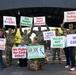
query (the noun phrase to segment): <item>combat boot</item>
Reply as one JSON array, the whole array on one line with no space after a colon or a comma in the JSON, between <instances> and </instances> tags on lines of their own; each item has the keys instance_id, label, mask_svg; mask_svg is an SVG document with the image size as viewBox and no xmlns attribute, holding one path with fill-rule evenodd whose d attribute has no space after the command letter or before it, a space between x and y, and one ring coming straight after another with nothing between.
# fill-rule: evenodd
<instances>
[{"instance_id":1,"label":"combat boot","mask_svg":"<svg viewBox=\"0 0 76 75\"><path fill-rule=\"evenodd\" d=\"M55 60L54 59L51 63L51 64L55 64Z\"/></svg>"},{"instance_id":2,"label":"combat boot","mask_svg":"<svg viewBox=\"0 0 76 75\"><path fill-rule=\"evenodd\" d=\"M63 61L59 60L59 64L62 64L62 62Z\"/></svg>"}]
</instances>

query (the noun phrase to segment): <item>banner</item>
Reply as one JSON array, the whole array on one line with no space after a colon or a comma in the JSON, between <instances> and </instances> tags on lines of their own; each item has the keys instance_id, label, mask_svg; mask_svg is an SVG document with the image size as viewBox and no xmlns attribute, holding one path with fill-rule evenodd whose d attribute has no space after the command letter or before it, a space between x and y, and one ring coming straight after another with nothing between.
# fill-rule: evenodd
<instances>
[{"instance_id":1,"label":"banner","mask_svg":"<svg viewBox=\"0 0 76 75\"><path fill-rule=\"evenodd\" d=\"M29 17L27 17L21 16L20 23L20 25L25 26L32 26L33 20L33 18Z\"/></svg>"},{"instance_id":2,"label":"banner","mask_svg":"<svg viewBox=\"0 0 76 75\"><path fill-rule=\"evenodd\" d=\"M76 46L76 34L70 34L68 35L67 36L67 46Z\"/></svg>"},{"instance_id":3,"label":"banner","mask_svg":"<svg viewBox=\"0 0 76 75\"><path fill-rule=\"evenodd\" d=\"M51 37L51 48L64 48L65 46L65 36L53 36L55 37Z\"/></svg>"},{"instance_id":4,"label":"banner","mask_svg":"<svg viewBox=\"0 0 76 75\"><path fill-rule=\"evenodd\" d=\"M44 47L43 45L38 45L40 46L28 46L27 49L27 56L28 54L27 58L30 59L41 58L45 58L45 54Z\"/></svg>"},{"instance_id":5,"label":"banner","mask_svg":"<svg viewBox=\"0 0 76 75\"><path fill-rule=\"evenodd\" d=\"M46 25L45 19L44 15L43 17L34 17L34 26Z\"/></svg>"},{"instance_id":6,"label":"banner","mask_svg":"<svg viewBox=\"0 0 76 75\"><path fill-rule=\"evenodd\" d=\"M12 58L26 58L26 48L24 47L13 47L12 50Z\"/></svg>"},{"instance_id":7,"label":"banner","mask_svg":"<svg viewBox=\"0 0 76 75\"><path fill-rule=\"evenodd\" d=\"M3 16L3 25L8 25L13 26L11 25L16 26L16 17L7 16Z\"/></svg>"},{"instance_id":8,"label":"banner","mask_svg":"<svg viewBox=\"0 0 76 75\"><path fill-rule=\"evenodd\" d=\"M55 36L55 31L45 31L47 32L43 32L44 41L45 40L51 40L51 37L54 36Z\"/></svg>"},{"instance_id":9,"label":"banner","mask_svg":"<svg viewBox=\"0 0 76 75\"><path fill-rule=\"evenodd\" d=\"M0 50L5 50L6 39L0 38Z\"/></svg>"},{"instance_id":10,"label":"banner","mask_svg":"<svg viewBox=\"0 0 76 75\"><path fill-rule=\"evenodd\" d=\"M64 22L76 22L76 11L66 11L68 12L64 12Z\"/></svg>"}]
</instances>

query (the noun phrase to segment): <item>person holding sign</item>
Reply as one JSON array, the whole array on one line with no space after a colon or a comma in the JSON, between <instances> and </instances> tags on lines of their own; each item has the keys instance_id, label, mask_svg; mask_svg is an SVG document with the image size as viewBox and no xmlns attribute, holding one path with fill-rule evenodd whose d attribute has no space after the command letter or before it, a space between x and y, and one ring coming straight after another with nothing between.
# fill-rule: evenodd
<instances>
[{"instance_id":1,"label":"person holding sign","mask_svg":"<svg viewBox=\"0 0 76 75\"><path fill-rule=\"evenodd\" d=\"M76 28L74 31L73 28L73 24L71 22L69 25L69 30L67 30L67 33L70 34L75 34L76 32ZM64 31L65 30L64 25L65 22L63 20L63 23L61 25L61 30ZM68 48L72 50L72 54L73 53L74 47L70 47ZM75 55L75 50L74 52L74 57ZM74 60L75 60L75 59L74 58Z\"/></svg>"},{"instance_id":2,"label":"person holding sign","mask_svg":"<svg viewBox=\"0 0 76 75\"><path fill-rule=\"evenodd\" d=\"M0 70L1 70L6 67L4 63L3 62L2 54L2 50L0 50ZM3 29L0 29L0 38L5 38L3 34Z\"/></svg>"},{"instance_id":3,"label":"person holding sign","mask_svg":"<svg viewBox=\"0 0 76 75\"><path fill-rule=\"evenodd\" d=\"M56 59L56 54L57 52L59 63L61 64L62 63L61 60L60 52L60 48L53 48L53 55L52 62L50 63L54 64ZM55 32L56 36L62 36L59 34L59 30L57 29L55 29Z\"/></svg>"},{"instance_id":4,"label":"person holding sign","mask_svg":"<svg viewBox=\"0 0 76 75\"><path fill-rule=\"evenodd\" d=\"M22 38L25 42L27 46L28 45L31 43L30 35L31 37L31 32L29 33L28 34L26 28L23 33L21 27L21 26L20 24L20 33L22 37Z\"/></svg>"},{"instance_id":5,"label":"person holding sign","mask_svg":"<svg viewBox=\"0 0 76 75\"><path fill-rule=\"evenodd\" d=\"M19 66L22 67L26 67L27 65L27 58L20 58L19 61ZM26 46L24 40L21 40L21 44L17 46L19 47L23 48L22 47L24 48L25 47L26 49L27 45Z\"/></svg>"},{"instance_id":6,"label":"person holding sign","mask_svg":"<svg viewBox=\"0 0 76 75\"><path fill-rule=\"evenodd\" d=\"M8 29L8 33L4 32L5 33L6 41L6 58L7 66L10 66L12 63L12 48L14 44L14 38L16 34L17 30L17 26L15 26L15 33L14 31L13 33L11 28ZM5 26L2 27L5 29Z\"/></svg>"},{"instance_id":7,"label":"person holding sign","mask_svg":"<svg viewBox=\"0 0 76 75\"><path fill-rule=\"evenodd\" d=\"M44 58L36 58L38 59L34 58L36 59L28 59L28 68L32 69L30 70L35 70L42 69L42 67L44 63ZM38 38L36 37L34 37L33 43L29 44L31 46L38 46L39 45L38 42Z\"/></svg>"},{"instance_id":8,"label":"person holding sign","mask_svg":"<svg viewBox=\"0 0 76 75\"><path fill-rule=\"evenodd\" d=\"M73 28L73 24L71 23L69 23L69 28L68 26L69 30L67 30L68 34L72 34L76 33L76 28L74 31ZM65 24L63 20L63 23L61 25L61 29L62 31L66 28L64 28L64 24Z\"/></svg>"},{"instance_id":9,"label":"person holding sign","mask_svg":"<svg viewBox=\"0 0 76 75\"><path fill-rule=\"evenodd\" d=\"M50 31L49 26L48 28L48 24L47 26L46 24L47 30L45 30L41 31L41 26L38 26L38 31L33 30L34 26L34 24L31 29L31 32L36 34L36 35L38 38L38 43L41 45L45 45L46 47L43 37L43 31Z\"/></svg>"},{"instance_id":10,"label":"person holding sign","mask_svg":"<svg viewBox=\"0 0 76 75\"><path fill-rule=\"evenodd\" d=\"M68 31L66 30L64 30L63 33L65 37L65 46L64 51L66 58L66 64L65 68L70 68L71 71L74 71L75 69L75 62L74 51L74 47L67 47L67 37Z\"/></svg>"}]
</instances>

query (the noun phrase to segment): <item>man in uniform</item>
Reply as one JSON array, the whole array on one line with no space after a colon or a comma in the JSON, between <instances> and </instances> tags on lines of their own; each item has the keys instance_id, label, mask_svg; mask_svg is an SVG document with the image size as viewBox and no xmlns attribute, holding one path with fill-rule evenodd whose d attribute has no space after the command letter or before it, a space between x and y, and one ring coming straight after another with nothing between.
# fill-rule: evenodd
<instances>
[{"instance_id":1,"label":"man in uniform","mask_svg":"<svg viewBox=\"0 0 76 75\"><path fill-rule=\"evenodd\" d=\"M35 59L28 59L28 68L32 69L30 70L35 70L42 69L43 63L44 65L45 58L39 58ZM38 46L39 45L38 42L38 38L36 37L34 37L33 43L29 44L31 46Z\"/></svg>"},{"instance_id":2,"label":"man in uniform","mask_svg":"<svg viewBox=\"0 0 76 75\"><path fill-rule=\"evenodd\" d=\"M20 33L22 37L22 38L26 44L27 45L29 45L31 42L30 35L31 37L31 32L27 34L27 30L25 28L24 32L22 32L21 25L20 26Z\"/></svg>"},{"instance_id":3,"label":"man in uniform","mask_svg":"<svg viewBox=\"0 0 76 75\"><path fill-rule=\"evenodd\" d=\"M53 48L53 55L52 62L54 65L56 58L56 54L57 52L59 63L61 64L62 63L61 60L60 52L60 48ZM55 29L55 32L56 36L60 36L59 31L58 29Z\"/></svg>"},{"instance_id":4,"label":"man in uniform","mask_svg":"<svg viewBox=\"0 0 76 75\"><path fill-rule=\"evenodd\" d=\"M46 46L45 42L43 38L43 31L49 31L50 30L48 26L49 25L46 25L47 29L48 30L45 30L41 31L41 26L38 26L38 31L33 30L34 26L32 26L31 31L33 33L35 33L38 38L38 42L41 46L42 45Z\"/></svg>"},{"instance_id":5,"label":"man in uniform","mask_svg":"<svg viewBox=\"0 0 76 75\"><path fill-rule=\"evenodd\" d=\"M12 48L14 44L14 38L16 34L17 30L17 27L15 27L15 33L14 31L13 33L11 28L8 29L8 33L5 32L6 42L6 60L7 66L10 66L12 63ZM4 25L3 28L5 28Z\"/></svg>"}]
</instances>

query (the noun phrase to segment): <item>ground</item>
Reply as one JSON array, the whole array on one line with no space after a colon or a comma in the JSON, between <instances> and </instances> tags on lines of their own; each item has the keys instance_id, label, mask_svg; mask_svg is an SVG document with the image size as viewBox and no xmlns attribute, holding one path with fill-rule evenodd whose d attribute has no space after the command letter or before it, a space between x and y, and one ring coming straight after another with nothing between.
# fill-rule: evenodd
<instances>
[{"instance_id":1,"label":"ground","mask_svg":"<svg viewBox=\"0 0 76 75\"><path fill-rule=\"evenodd\" d=\"M69 71L69 69L65 69L64 67L65 65L64 56L62 56L62 62L63 60L62 64L59 64L57 60L55 64L51 64L51 56L49 56L50 55L51 55L48 51L48 53L49 61L50 59L49 63L44 65L44 69L43 70L33 71L27 69L27 67L19 68L16 62L18 60L13 60L15 61L14 64L9 67L6 68L0 71L0 75L76 75L76 71Z\"/></svg>"}]
</instances>

